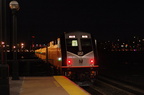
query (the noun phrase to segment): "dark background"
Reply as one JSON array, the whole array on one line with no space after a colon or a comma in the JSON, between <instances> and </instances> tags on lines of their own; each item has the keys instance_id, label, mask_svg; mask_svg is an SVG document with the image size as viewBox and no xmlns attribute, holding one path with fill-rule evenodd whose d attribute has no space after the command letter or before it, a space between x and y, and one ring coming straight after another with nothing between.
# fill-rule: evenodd
<instances>
[{"instance_id":1,"label":"dark background","mask_svg":"<svg viewBox=\"0 0 144 95\"><path fill-rule=\"evenodd\" d=\"M143 4L142 2L134 1L127 2L125 1L114 1L108 0L110 1L98 0L16 0L19 2L20 8L17 15L18 19L18 42L22 42L29 43L31 39L31 36L35 35L35 43L45 43L45 44L52 40L53 40L58 36L64 32L68 32L77 30L85 32L89 32L93 34L96 39L101 40L111 40L113 41L119 38L124 40L131 39L135 36L139 36L140 38L144 38L144 31L143 27L144 17ZM8 24L9 28L8 29L8 34L11 30L11 22L12 18L11 11L8 7L7 13L8 17ZM7 0L7 4L8 4L10 0Z\"/></svg>"}]
</instances>

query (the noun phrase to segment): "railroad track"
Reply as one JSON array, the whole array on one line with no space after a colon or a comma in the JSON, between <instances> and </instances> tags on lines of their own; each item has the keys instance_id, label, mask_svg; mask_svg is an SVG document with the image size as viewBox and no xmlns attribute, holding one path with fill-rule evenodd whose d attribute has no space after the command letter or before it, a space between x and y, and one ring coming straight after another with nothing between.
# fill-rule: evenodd
<instances>
[{"instance_id":1,"label":"railroad track","mask_svg":"<svg viewBox=\"0 0 144 95\"><path fill-rule=\"evenodd\" d=\"M97 80L96 80L94 84L87 87L83 87L84 89L90 93L92 94L90 95L144 95L144 90L129 84L124 83L117 80L111 79L107 77L103 76L99 76Z\"/></svg>"}]
</instances>

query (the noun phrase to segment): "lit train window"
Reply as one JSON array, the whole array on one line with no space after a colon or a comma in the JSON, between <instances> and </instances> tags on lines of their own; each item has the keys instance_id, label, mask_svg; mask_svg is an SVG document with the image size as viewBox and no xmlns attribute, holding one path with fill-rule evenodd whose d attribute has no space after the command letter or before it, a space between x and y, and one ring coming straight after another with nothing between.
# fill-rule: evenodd
<instances>
[{"instance_id":1,"label":"lit train window","mask_svg":"<svg viewBox=\"0 0 144 95\"><path fill-rule=\"evenodd\" d=\"M66 39L66 43L67 51L77 54L78 50L79 52L78 45L78 40L76 39Z\"/></svg>"},{"instance_id":2,"label":"lit train window","mask_svg":"<svg viewBox=\"0 0 144 95\"><path fill-rule=\"evenodd\" d=\"M67 39L66 42L68 47L74 47L78 46L78 40L76 39Z\"/></svg>"},{"instance_id":3,"label":"lit train window","mask_svg":"<svg viewBox=\"0 0 144 95\"><path fill-rule=\"evenodd\" d=\"M75 38L75 35L70 35L69 38Z\"/></svg>"},{"instance_id":4,"label":"lit train window","mask_svg":"<svg viewBox=\"0 0 144 95\"><path fill-rule=\"evenodd\" d=\"M78 44L77 40L72 40L72 46L78 46Z\"/></svg>"},{"instance_id":5,"label":"lit train window","mask_svg":"<svg viewBox=\"0 0 144 95\"><path fill-rule=\"evenodd\" d=\"M88 35L82 35L82 38L88 38Z\"/></svg>"}]
</instances>

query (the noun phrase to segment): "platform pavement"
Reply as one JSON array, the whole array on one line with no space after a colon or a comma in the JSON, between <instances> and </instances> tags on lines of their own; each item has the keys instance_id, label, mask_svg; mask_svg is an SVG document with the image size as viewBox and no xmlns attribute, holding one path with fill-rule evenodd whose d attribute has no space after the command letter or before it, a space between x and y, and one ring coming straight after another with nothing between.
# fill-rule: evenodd
<instances>
[{"instance_id":1,"label":"platform pavement","mask_svg":"<svg viewBox=\"0 0 144 95\"><path fill-rule=\"evenodd\" d=\"M22 87L23 77L20 77L20 80L12 80L11 76L10 78L9 76L9 81L10 91L10 95L20 95L21 87Z\"/></svg>"},{"instance_id":2,"label":"platform pavement","mask_svg":"<svg viewBox=\"0 0 144 95\"><path fill-rule=\"evenodd\" d=\"M50 76L52 77L21 77L20 80L11 80L11 78L9 79L10 81L9 80L10 88L10 95L90 95L90 94L71 81L65 77L63 76L52 76L54 77Z\"/></svg>"}]
</instances>

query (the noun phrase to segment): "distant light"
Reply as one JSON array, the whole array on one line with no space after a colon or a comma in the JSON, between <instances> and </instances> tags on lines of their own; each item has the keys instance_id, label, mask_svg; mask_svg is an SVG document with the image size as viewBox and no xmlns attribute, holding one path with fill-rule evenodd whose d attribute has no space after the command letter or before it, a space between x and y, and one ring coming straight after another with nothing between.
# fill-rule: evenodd
<instances>
[{"instance_id":1,"label":"distant light","mask_svg":"<svg viewBox=\"0 0 144 95\"><path fill-rule=\"evenodd\" d=\"M6 43L2 42L2 46L3 45Z\"/></svg>"},{"instance_id":2,"label":"distant light","mask_svg":"<svg viewBox=\"0 0 144 95\"><path fill-rule=\"evenodd\" d=\"M2 46L5 47L5 45Z\"/></svg>"},{"instance_id":3,"label":"distant light","mask_svg":"<svg viewBox=\"0 0 144 95\"><path fill-rule=\"evenodd\" d=\"M124 45L121 45L121 47L124 47Z\"/></svg>"},{"instance_id":4,"label":"distant light","mask_svg":"<svg viewBox=\"0 0 144 95\"><path fill-rule=\"evenodd\" d=\"M75 35L70 35L69 38L75 38Z\"/></svg>"},{"instance_id":5,"label":"distant light","mask_svg":"<svg viewBox=\"0 0 144 95\"><path fill-rule=\"evenodd\" d=\"M141 42L141 40L138 41Z\"/></svg>"},{"instance_id":6,"label":"distant light","mask_svg":"<svg viewBox=\"0 0 144 95\"><path fill-rule=\"evenodd\" d=\"M36 47L38 47L38 44L36 44Z\"/></svg>"},{"instance_id":7,"label":"distant light","mask_svg":"<svg viewBox=\"0 0 144 95\"><path fill-rule=\"evenodd\" d=\"M17 46L13 46L14 50L16 47Z\"/></svg>"},{"instance_id":8,"label":"distant light","mask_svg":"<svg viewBox=\"0 0 144 95\"><path fill-rule=\"evenodd\" d=\"M21 43L21 46L24 46L24 43Z\"/></svg>"},{"instance_id":9,"label":"distant light","mask_svg":"<svg viewBox=\"0 0 144 95\"><path fill-rule=\"evenodd\" d=\"M134 51L137 51L135 48Z\"/></svg>"},{"instance_id":10,"label":"distant light","mask_svg":"<svg viewBox=\"0 0 144 95\"><path fill-rule=\"evenodd\" d=\"M128 45L128 44L126 44L125 46L127 49Z\"/></svg>"},{"instance_id":11,"label":"distant light","mask_svg":"<svg viewBox=\"0 0 144 95\"><path fill-rule=\"evenodd\" d=\"M10 50L7 50L7 52L10 52Z\"/></svg>"},{"instance_id":12,"label":"distant light","mask_svg":"<svg viewBox=\"0 0 144 95\"><path fill-rule=\"evenodd\" d=\"M39 43L39 47L42 47L41 43L40 45Z\"/></svg>"},{"instance_id":13,"label":"distant light","mask_svg":"<svg viewBox=\"0 0 144 95\"><path fill-rule=\"evenodd\" d=\"M32 46L33 47L35 47L33 43Z\"/></svg>"},{"instance_id":14,"label":"distant light","mask_svg":"<svg viewBox=\"0 0 144 95\"><path fill-rule=\"evenodd\" d=\"M32 38L35 38L35 36L32 36Z\"/></svg>"},{"instance_id":15,"label":"distant light","mask_svg":"<svg viewBox=\"0 0 144 95\"><path fill-rule=\"evenodd\" d=\"M88 38L88 35L82 35L82 38Z\"/></svg>"}]
</instances>

